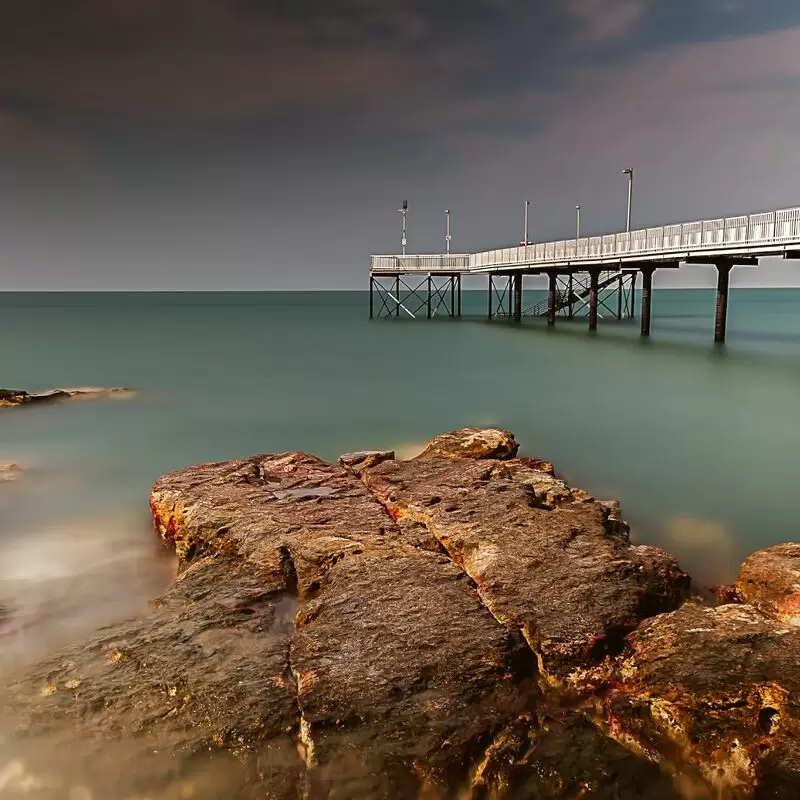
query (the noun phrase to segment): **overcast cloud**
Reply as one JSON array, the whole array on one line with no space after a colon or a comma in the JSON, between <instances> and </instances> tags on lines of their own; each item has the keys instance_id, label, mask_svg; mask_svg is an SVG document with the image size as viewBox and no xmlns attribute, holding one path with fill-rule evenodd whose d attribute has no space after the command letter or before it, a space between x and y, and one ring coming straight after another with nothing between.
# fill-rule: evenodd
<instances>
[{"instance_id":1,"label":"overcast cloud","mask_svg":"<svg viewBox=\"0 0 800 800\"><path fill-rule=\"evenodd\" d=\"M532 236L540 240L571 235L576 202L583 206L584 232L599 233L622 228L625 210L624 166L636 166L634 226L799 205L800 5L790 0L462 0L457 3L385 0L0 0L0 271L5 289L77 289L364 288L369 254L398 249L398 203L409 198L411 248L432 252L442 246L443 208L453 208L454 248L468 251L513 243L521 237L523 200L532 200ZM742 272L738 282L800 285L800 267L780 263ZM710 273L684 270L661 280L710 284Z\"/></svg>"}]
</instances>

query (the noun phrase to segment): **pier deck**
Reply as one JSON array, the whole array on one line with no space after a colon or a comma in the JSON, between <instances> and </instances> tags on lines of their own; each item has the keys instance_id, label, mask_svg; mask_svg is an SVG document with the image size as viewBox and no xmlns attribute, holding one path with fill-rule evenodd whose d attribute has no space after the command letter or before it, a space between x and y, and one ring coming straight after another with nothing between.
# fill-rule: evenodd
<instances>
[{"instance_id":1,"label":"pier deck","mask_svg":"<svg viewBox=\"0 0 800 800\"><path fill-rule=\"evenodd\" d=\"M488 317L505 316L521 321L522 316L546 316L551 326L559 313L588 315L589 329L597 329L598 310L602 305L613 317L634 317L638 275L642 275L641 308L641 335L650 335L653 273L657 270L695 264L714 265L718 272L715 342L725 341L730 271L736 266L757 266L761 257L800 258L800 207L740 216L681 223L619 233L541 243L527 243L475 253L376 255L370 257L370 319L376 316L376 294L378 298L378 318L405 315L417 318L424 309L428 318L442 314L461 317L461 285L464 274L488 276ZM548 275L547 301L523 310L523 281L525 275Z\"/></svg>"}]
</instances>

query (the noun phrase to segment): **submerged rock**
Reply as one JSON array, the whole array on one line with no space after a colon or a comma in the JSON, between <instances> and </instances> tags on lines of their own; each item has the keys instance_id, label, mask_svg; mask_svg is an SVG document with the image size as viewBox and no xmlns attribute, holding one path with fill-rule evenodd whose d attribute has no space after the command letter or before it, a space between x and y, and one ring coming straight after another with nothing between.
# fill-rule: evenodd
<instances>
[{"instance_id":1,"label":"submerged rock","mask_svg":"<svg viewBox=\"0 0 800 800\"><path fill-rule=\"evenodd\" d=\"M0 733L8 731L4 748L22 776L11 788L36 786L42 800L62 798L79 785L97 797L283 799L494 800L565 798L696 800L797 796L800 671L800 631L746 604L710 608L688 601L688 579L671 556L656 548L632 545L617 503L601 502L557 479L547 461L516 458L517 446L510 432L467 429L433 439L423 457L401 462L385 451L348 454L335 466L299 452L193 466L158 479L150 496L156 531L178 554L179 575L149 616L110 627L29 669L0 691Z\"/></svg>"},{"instance_id":2,"label":"submerged rock","mask_svg":"<svg viewBox=\"0 0 800 800\"><path fill-rule=\"evenodd\" d=\"M16 463L8 461L0 461L0 483L14 481L22 477L23 469Z\"/></svg>"},{"instance_id":3,"label":"submerged rock","mask_svg":"<svg viewBox=\"0 0 800 800\"><path fill-rule=\"evenodd\" d=\"M134 393L131 389L115 387L111 388L97 387L78 387L74 388L59 388L36 393L29 393L23 390L7 389L0 389L0 407L10 407L57 402L72 399L93 399L106 396L123 397L132 397Z\"/></svg>"}]
</instances>

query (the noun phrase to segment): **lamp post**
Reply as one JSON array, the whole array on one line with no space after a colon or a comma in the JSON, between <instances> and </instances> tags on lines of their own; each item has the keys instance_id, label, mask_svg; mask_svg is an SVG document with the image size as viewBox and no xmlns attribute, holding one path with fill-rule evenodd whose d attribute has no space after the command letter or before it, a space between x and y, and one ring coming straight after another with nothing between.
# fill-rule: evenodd
<instances>
[{"instance_id":1,"label":"lamp post","mask_svg":"<svg viewBox=\"0 0 800 800\"><path fill-rule=\"evenodd\" d=\"M450 209L445 209L446 223L445 237L446 245L446 252L449 256L451 247L451 213Z\"/></svg>"},{"instance_id":2,"label":"lamp post","mask_svg":"<svg viewBox=\"0 0 800 800\"><path fill-rule=\"evenodd\" d=\"M581 206L576 204L576 240L580 239L581 227Z\"/></svg>"},{"instance_id":3,"label":"lamp post","mask_svg":"<svg viewBox=\"0 0 800 800\"><path fill-rule=\"evenodd\" d=\"M633 190L634 168L630 167L623 170L622 174L628 175L628 194L627 203L626 230L628 237L627 249L630 253L631 247L630 235L631 227L632 203ZM622 268L622 264L620 263L618 286L618 318L622 319L622 306L624 283ZM635 289L636 275L634 272L632 279L633 286Z\"/></svg>"},{"instance_id":4,"label":"lamp post","mask_svg":"<svg viewBox=\"0 0 800 800\"><path fill-rule=\"evenodd\" d=\"M527 246L529 242L529 211L530 201L526 200L524 204L524 245Z\"/></svg>"},{"instance_id":5,"label":"lamp post","mask_svg":"<svg viewBox=\"0 0 800 800\"><path fill-rule=\"evenodd\" d=\"M623 170L622 174L628 175L628 194L627 207L626 228L626 232L630 232L631 228L632 201L633 191L634 168L630 167Z\"/></svg>"},{"instance_id":6,"label":"lamp post","mask_svg":"<svg viewBox=\"0 0 800 800\"><path fill-rule=\"evenodd\" d=\"M401 209L398 210L402 218L402 227L401 250L403 256L406 256L407 238L407 223L408 201L404 199Z\"/></svg>"}]
</instances>

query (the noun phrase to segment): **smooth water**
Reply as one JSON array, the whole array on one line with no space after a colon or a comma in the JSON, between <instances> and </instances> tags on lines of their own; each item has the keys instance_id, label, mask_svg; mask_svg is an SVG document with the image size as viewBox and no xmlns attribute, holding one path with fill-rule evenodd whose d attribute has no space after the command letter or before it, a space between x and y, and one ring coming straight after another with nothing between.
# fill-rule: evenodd
<instances>
[{"instance_id":1,"label":"smooth water","mask_svg":"<svg viewBox=\"0 0 800 800\"><path fill-rule=\"evenodd\" d=\"M308 450L330 460L347 450L390 447L411 455L434 433L466 425L507 427L516 433L525 453L550 459L569 481L603 498L619 498L636 540L666 546L701 583L731 580L741 559L755 548L797 538L795 473L800 445L800 290L735 290L731 296L728 346L712 346L714 291L656 291L654 295L652 339L640 340L637 321L601 321L597 336L587 334L585 320L559 320L554 331L533 319L520 326L483 320L485 293L465 293L464 309L474 320L367 320L367 293L107 294L0 294L5 333L0 358L0 386L36 391L54 386L129 386L138 392L133 399L87 401L0 411L0 460L18 461L28 472L18 481L0 484L0 604L11 609L10 622L0 623L0 668L7 662L139 609L167 583L173 565L157 547L148 516L148 488L159 474L193 463L292 449Z\"/></svg>"}]
</instances>

